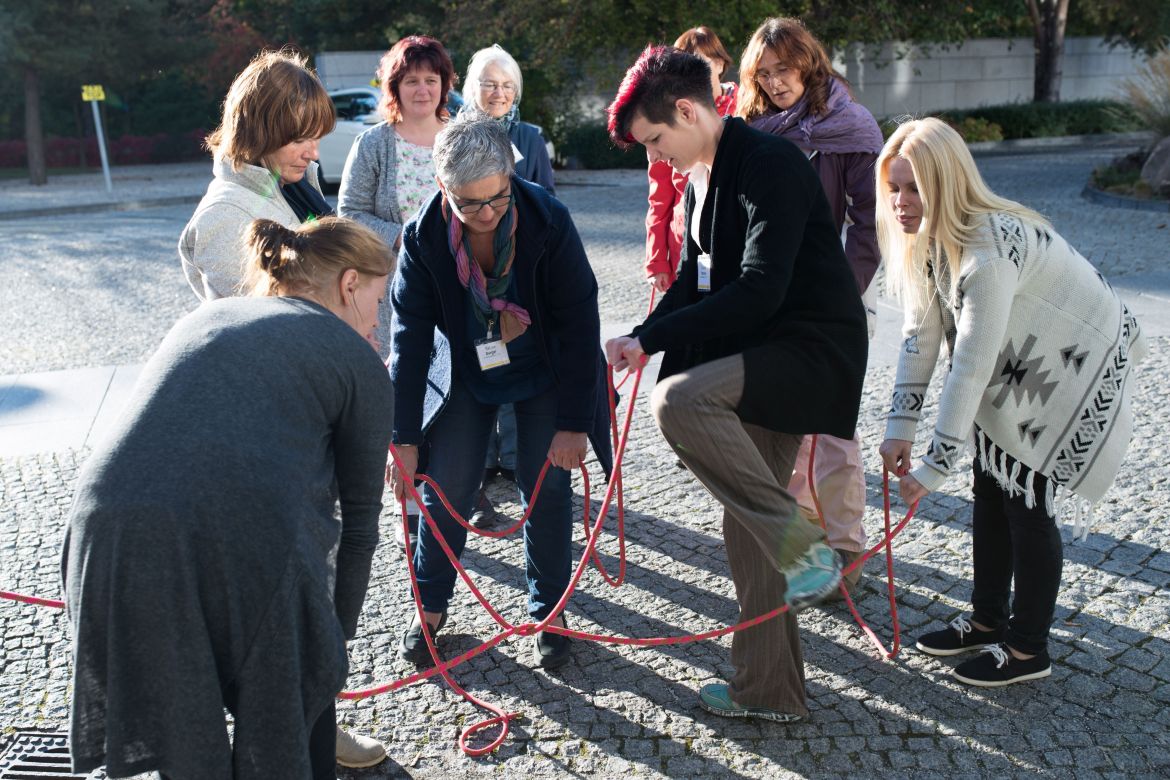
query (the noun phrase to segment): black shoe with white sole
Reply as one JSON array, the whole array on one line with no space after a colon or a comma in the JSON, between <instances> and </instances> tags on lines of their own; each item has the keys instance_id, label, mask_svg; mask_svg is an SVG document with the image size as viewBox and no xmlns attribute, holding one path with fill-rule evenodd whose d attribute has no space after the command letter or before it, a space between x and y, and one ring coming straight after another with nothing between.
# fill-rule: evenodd
<instances>
[{"instance_id":1,"label":"black shoe with white sole","mask_svg":"<svg viewBox=\"0 0 1170 780\"><path fill-rule=\"evenodd\" d=\"M977 657L961 664L953 670L953 676L962 683L982 687L1000 687L1016 683L1044 678L1051 674L1051 661L1046 650L1029 659L1020 659L1014 656L1004 643L990 645Z\"/></svg>"},{"instance_id":2,"label":"black shoe with white sole","mask_svg":"<svg viewBox=\"0 0 1170 780\"><path fill-rule=\"evenodd\" d=\"M978 651L997 643L1003 638L1003 630L985 631L976 628L962 615L953 619L947 628L923 635L916 643L917 650L935 656L952 656L968 652Z\"/></svg>"}]
</instances>

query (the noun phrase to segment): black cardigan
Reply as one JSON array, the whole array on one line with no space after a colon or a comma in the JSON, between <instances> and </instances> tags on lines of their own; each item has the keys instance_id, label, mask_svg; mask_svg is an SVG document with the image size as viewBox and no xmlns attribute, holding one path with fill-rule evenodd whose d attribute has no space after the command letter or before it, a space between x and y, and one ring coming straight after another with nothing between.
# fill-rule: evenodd
<instances>
[{"instance_id":1,"label":"black cardigan","mask_svg":"<svg viewBox=\"0 0 1170 780\"><path fill-rule=\"evenodd\" d=\"M745 356L745 389L737 413L744 422L791 434L825 433L846 439L854 435L868 351L868 336L864 310L827 201L817 175L801 151L787 140L750 129L740 118L726 119L712 169L708 194L700 218L700 235L708 238L712 265L712 292L697 292L697 256L701 250L690 236L695 201L692 187L686 191L686 237L679 277L646 321L633 332L647 353L665 352L660 379L709 361L739 353Z\"/></svg>"}]
</instances>

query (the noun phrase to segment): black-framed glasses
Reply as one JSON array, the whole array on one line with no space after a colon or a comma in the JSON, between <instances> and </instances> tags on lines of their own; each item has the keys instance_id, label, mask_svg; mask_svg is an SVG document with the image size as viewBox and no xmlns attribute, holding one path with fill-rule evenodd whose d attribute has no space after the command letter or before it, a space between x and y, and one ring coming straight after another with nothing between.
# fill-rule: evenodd
<instances>
[{"instance_id":1,"label":"black-framed glasses","mask_svg":"<svg viewBox=\"0 0 1170 780\"><path fill-rule=\"evenodd\" d=\"M513 196L510 192L503 195L498 195L486 200L467 201L459 199L452 195L448 194L448 198L453 207L463 214L468 215L472 215L478 213L485 206L495 210L501 210L507 207L511 203Z\"/></svg>"}]
</instances>

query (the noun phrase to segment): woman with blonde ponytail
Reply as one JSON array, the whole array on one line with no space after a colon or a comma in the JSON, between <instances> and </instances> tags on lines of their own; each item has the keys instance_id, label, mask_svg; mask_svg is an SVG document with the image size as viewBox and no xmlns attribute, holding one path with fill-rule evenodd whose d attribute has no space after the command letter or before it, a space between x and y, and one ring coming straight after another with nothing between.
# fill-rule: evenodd
<instances>
[{"instance_id":1,"label":"woman with blonde ponytail","mask_svg":"<svg viewBox=\"0 0 1170 780\"><path fill-rule=\"evenodd\" d=\"M1121 466L1132 428L1130 372L1146 351L1138 323L1099 272L1034 211L991 192L959 134L942 121L930 118L904 123L888 140L877 162L877 232L893 291L902 299L905 314L903 342L881 455L886 469L899 476L901 497L910 505L939 488L957 469L967 445L973 443L973 616L957 616L949 626L919 638L918 650L941 657L982 649L985 653L956 667L955 678L970 685L993 687L1046 677L1052 672L1046 645L1060 584L1064 550L1056 522L1058 490L1078 505L1099 503ZM918 466L911 463L911 449L938 353L945 341L950 362L930 443Z\"/></svg>"},{"instance_id":2,"label":"woman with blonde ponytail","mask_svg":"<svg viewBox=\"0 0 1170 780\"><path fill-rule=\"evenodd\" d=\"M244 232L251 296L212 300L177 322L146 366L118 424L90 456L79 480L62 553L63 584L75 643L71 746L74 770L84 773L104 764L111 778L156 771L169 778L336 777L334 700L347 678L346 639L354 636L376 545L393 396L388 374L370 343L393 260L389 248L371 231L345 219L325 218L290 229L273 220L255 220ZM234 718L234 737L230 740L223 713L226 707Z\"/></svg>"}]
</instances>

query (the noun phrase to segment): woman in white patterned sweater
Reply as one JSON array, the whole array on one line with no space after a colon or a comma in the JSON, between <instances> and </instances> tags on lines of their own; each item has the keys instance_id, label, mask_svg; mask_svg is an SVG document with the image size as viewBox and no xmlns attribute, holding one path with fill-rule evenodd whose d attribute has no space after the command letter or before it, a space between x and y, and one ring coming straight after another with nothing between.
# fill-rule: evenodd
<instances>
[{"instance_id":1,"label":"woman in white patterned sweater","mask_svg":"<svg viewBox=\"0 0 1170 780\"><path fill-rule=\"evenodd\" d=\"M882 456L886 468L900 477L900 494L909 505L938 488L953 474L969 441L975 444L973 492L973 614L918 639L918 650L941 657L981 649L985 651L953 670L957 680L988 688L1045 677L1051 672L1047 641L1060 583L1063 553L1054 504L1058 489L1092 505L1101 499L1119 470L1132 431L1130 368L1145 354L1145 343L1135 320L1103 277L1035 212L989 191L961 137L942 121L930 118L904 123L887 142L877 162L877 228L890 283L904 303L904 334ZM928 385L944 340L950 363L927 453L912 467L911 449Z\"/></svg>"}]
</instances>

